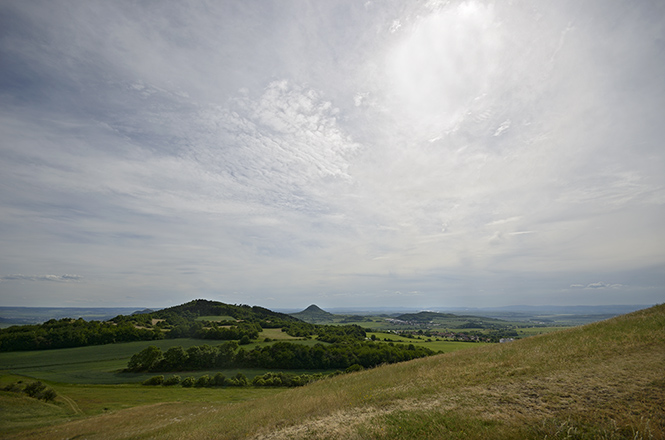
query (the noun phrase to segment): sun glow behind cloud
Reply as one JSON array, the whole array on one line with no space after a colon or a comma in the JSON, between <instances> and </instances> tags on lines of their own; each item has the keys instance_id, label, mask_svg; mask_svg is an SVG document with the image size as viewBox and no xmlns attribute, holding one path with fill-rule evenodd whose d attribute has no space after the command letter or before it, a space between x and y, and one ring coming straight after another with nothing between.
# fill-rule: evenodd
<instances>
[{"instance_id":1,"label":"sun glow behind cloud","mask_svg":"<svg viewBox=\"0 0 665 440\"><path fill-rule=\"evenodd\" d=\"M453 128L468 110L474 100L485 94L498 65L502 42L501 28L494 20L492 6L471 2L465 2L456 7L435 12L415 23L412 30L402 32L403 38L389 51L386 64L391 87L394 91L397 107L404 107L408 116L420 125L434 125L445 130Z\"/></svg>"}]
</instances>

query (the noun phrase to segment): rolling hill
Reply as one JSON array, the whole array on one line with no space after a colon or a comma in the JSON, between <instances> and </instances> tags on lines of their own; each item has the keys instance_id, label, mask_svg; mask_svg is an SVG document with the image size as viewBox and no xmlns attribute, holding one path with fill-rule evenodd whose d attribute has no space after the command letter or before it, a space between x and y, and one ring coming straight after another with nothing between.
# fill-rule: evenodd
<instances>
[{"instance_id":1,"label":"rolling hill","mask_svg":"<svg viewBox=\"0 0 665 440\"><path fill-rule=\"evenodd\" d=\"M211 402L188 403L172 402L141 406L26 432L15 438L63 438L84 437L90 439L156 438L173 439L302 439L344 438L349 439L516 439L596 439L665 439L665 304L608 320L504 344L495 344L376 368L320 381L303 388L289 390L268 397L230 405Z\"/></svg>"},{"instance_id":2,"label":"rolling hill","mask_svg":"<svg viewBox=\"0 0 665 440\"><path fill-rule=\"evenodd\" d=\"M333 314L323 310L316 305L312 304L304 310L300 312L295 313L291 313L290 316L294 317L306 322L311 323L321 323L323 322L328 323L333 321L334 316Z\"/></svg>"}]
</instances>

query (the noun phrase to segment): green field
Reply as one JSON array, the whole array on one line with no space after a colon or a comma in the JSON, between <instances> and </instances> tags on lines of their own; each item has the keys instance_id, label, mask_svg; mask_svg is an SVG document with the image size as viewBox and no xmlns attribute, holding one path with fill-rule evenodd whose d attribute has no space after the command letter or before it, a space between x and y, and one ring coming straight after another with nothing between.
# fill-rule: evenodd
<instances>
[{"instance_id":1,"label":"green field","mask_svg":"<svg viewBox=\"0 0 665 440\"><path fill-rule=\"evenodd\" d=\"M140 383L155 374L147 373L125 373L121 371L126 367L132 355L151 345L157 346L164 351L171 347L180 346L186 348L197 345L219 345L225 341L193 339L166 339L154 341L145 341L51 350L16 352L0 352L0 370L57 383L82 384L123 384ZM190 376L199 377L205 374L213 375L219 371L229 378L240 371L251 380L254 376L263 374L269 371L264 369L222 370L196 371L195 373L179 372L181 377ZM301 340L288 336L279 329L266 329L260 334L262 338L268 337L274 340L288 340L295 343L309 345L321 343L315 340ZM256 342L243 346L247 351L257 347L271 344L274 342Z\"/></svg>"},{"instance_id":2,"label":"green field","mask_svg":"<svg viewBox=\"0 0 665 440\"><path fill-rule=\"evenodd\" d=\"M377 339L377 340L382 342L386 339L391 342L407 344L412 344L416 346L422 346L430 349L436 352L446 353L464 349L486 345L486 343L478 342L445 341L434 337L432 338L423 337L419 338L408 338L391 333L375 332L370 332L366 334L370 338L374 335Z\"/></svg>"}]
</instances>

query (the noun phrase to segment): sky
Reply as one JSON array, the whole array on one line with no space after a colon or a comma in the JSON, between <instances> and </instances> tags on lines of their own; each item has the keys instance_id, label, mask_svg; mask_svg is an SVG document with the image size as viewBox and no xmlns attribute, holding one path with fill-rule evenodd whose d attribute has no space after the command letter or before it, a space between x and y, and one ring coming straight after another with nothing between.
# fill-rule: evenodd
<instances>
[{"instance_id":1,"label":"sky","mask_svg":"<svg viewBox=\"0 0 665 440\"><path fill-rule=\"evenodd\" d=\"M659 0L465 1L231 1L39 1L5 0L0 3L0 306L167 307L199 298L272 308L339 307L485 307L511 305L562 305L657 304L665 301L665 3Z\"/></svg>"}]
</instances>

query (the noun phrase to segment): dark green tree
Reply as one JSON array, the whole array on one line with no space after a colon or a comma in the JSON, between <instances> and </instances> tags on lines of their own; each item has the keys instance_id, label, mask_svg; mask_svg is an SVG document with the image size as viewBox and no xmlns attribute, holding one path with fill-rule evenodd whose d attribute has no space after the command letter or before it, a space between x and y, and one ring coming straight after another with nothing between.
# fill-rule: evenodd
<instances>
[{"instance_id":1,"label":"dark green tree","mask_svg":"<svg viewBox=\"0 0 665 440\"><path fill-rule=\"evenodd\" d=\"M141 371L148 371L157 366L159 362L163 359L163 354L160 348L153 346L149 346L140 352L132 356L128 364L127 370L136 372Z\"/></svg>"}]
</instances>

